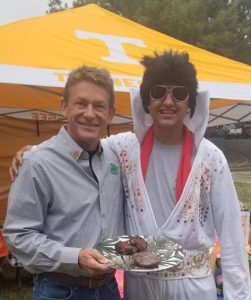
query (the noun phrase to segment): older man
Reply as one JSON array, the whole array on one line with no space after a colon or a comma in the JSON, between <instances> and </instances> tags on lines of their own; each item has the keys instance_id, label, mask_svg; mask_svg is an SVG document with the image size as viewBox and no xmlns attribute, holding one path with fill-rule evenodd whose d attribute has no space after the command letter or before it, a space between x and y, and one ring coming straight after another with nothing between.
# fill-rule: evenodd
<instances>
[{"instance_id":1,"label":"older man","mask_svg":"<svg viewBox=\"0 0 251 300\"><path fill-rule=\"evenodd\" d=\"M87 67L82 67L71 72L65 86L62 102L62 108L68 124L62 127L58 134L25 154L22 167L18 177L11 186L7 214L4 227L4 236L13 253L20 261L27 270L34 274L34 285L33 300L42 299L98 299L102 300L113 299L120 299L114 274L108 266L107 261L100 253L93 248L104 239L122 234L124 229L123 218L123 191L117 158L100 138L104 130L111 120L114 113L114 95L112 79L106 70Z\"/></svg>"}]
</instances>

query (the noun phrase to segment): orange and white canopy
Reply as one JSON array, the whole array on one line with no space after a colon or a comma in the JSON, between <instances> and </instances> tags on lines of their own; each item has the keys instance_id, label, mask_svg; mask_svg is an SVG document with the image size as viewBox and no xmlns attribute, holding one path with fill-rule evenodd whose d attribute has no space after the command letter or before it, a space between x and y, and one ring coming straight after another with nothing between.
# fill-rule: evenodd
<instances>
[{"instance_id":1,"label":"orange and white canopy","mask_svg":"<svg viewBox=\"0 0 251 300\"><path fill-rule=\"evenodd\" d=\"M2 47L0 47L0 115L37 119L55 119L60 118L60 97L69 71L83 64L107 68L111 73L115 82L117 115L113 122L126 122L130 117L130 104L128 91L132 87L138 87L140 83L143 69L139 62L143 55L153 55L154 51L161 52L170 49L189 52L192 61L195 65L198 72L199 88L209 90L211 98L224 99L225 102L213 102L213 113L210 120L212 126L218 123L230 123L234 120L251 121L250 111L251 89L251 66L246 65L209 52L155 31L101 8L93 4L48 15L24 20L6 25L0 27L0 38ZM242 114L236 114L236 108L240 103L245 104ZM216 120L214 115L222 115ZM228 106L226 113L222 108ZM235 100L232 104L228 99Z\"/></svg>"}]
</instances>

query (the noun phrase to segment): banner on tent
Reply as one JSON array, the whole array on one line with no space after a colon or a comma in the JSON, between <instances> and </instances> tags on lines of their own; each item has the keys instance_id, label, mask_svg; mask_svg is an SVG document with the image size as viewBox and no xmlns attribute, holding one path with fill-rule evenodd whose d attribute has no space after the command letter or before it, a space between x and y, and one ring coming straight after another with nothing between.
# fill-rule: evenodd
<instances>
[{"instance_id":1,"label":"banner on tent","mask_svg":"<svg viewBox=\"0 0 251 300\"><path fill-rule=\"evenodd\" d=\"M64 87L70 70L58 69L48 69L28 67L21 66L7 65L0 65L0 82L15 84L19 84L28 85L52 87ZM112 78L114 79L114 85L115 91L129 92L130 88L139 88L142 78L138 76L132 76L112 74Z\"/></svg>"},{"instance_id":2,"label":"banner on tent","mask_svg":"<svg viewBox=\"0 0 251 300\"><path fill-rule=\"evenodd\" d=\"M20 84L32 86L60 87L63 88L67 79L70 70L60 69L51 69L28 67L12 65L0 65L0 83ZM228 82L199 81L199 90L208 90L211 98L234 99L250 100L250 84L244 84ZM114 79L114 90L120 92L128 92L132 88L139 88L142 78L141 76L137 76L121 74L112 74L112 78Z\"/></svg>"}]
</instances>

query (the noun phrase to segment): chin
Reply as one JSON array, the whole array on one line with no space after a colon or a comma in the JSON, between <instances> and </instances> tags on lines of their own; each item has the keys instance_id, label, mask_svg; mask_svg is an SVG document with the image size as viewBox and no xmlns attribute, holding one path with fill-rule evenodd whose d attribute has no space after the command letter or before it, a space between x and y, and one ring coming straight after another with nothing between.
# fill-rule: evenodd
<instances>
[{"instance_id":1,"label":"chin","mask_svg":"<svg viewBox=\"0 0 251 300\"><path fill-rule=\"evenodd\" d=\"M79 136L86 137L86 138L90 137L94 137L93 138L99 135L99 131L95 129L90 129L92 130L86 129L82 129L84 130L81 130L78 132Z\"/></svg>"},{"instance_id":2,"label":"chin","mask_svg":"<svg viewBox=\"0 0 251 300\"><path fill-rule=\"evenodd\" d=\"M84 140L89 141L94 141L99 140L99 135L95 134L96 135L90 134L84 134L86 135L82 135L80 136L81 140L86 141Z\"/></svg>"},{"instance_id":3,"label":"chin","mask_svg":"<svg viewBox=\"0 0 251 300\"><path fill-rule=\"evenodd\" d=\"M162 121L158 122L158 125L162 127L173 127L177 125L177 123L172 120L160 120Z\"/></svg>"}]
</instances>

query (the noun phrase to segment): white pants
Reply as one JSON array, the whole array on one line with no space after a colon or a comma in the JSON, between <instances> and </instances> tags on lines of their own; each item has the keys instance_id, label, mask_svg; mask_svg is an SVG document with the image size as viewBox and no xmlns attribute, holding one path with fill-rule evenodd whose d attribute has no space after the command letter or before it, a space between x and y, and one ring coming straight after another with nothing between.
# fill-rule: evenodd
<instances>
[{"instance_id":1,"label":"white pants","mask_svg":"<svg viewBox=\"0 0 251 300\"><path fill-rule=\"evenodd\" d=\"M213 276L211 275L201 278L195 278L173 279L170 280L154 279L148 277L136 275L125 271L125 292L124 299L127 300L217 300L216 288Z\"/></svg>"}]
</instances>

